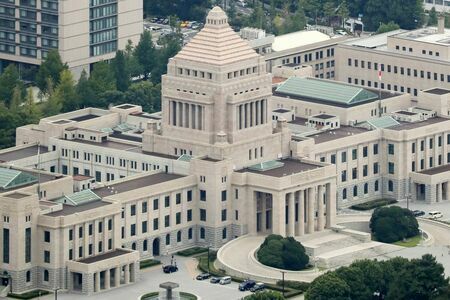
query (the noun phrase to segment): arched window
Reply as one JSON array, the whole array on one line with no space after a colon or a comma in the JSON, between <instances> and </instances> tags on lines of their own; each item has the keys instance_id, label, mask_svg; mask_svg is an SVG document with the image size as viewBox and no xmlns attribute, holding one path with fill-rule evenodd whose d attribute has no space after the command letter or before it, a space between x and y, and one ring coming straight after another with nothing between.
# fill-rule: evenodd
<instances>
[{"instance_id":1,"label":"arched window","mask_svg":"<svg viewBox=\"0 0 450 300\"><path fill-rule=\"evenodd\" d=\"M364 194L368 194L368 183L365 183L364 186Z\"/></svg>"},{"instance_id":2,"label":"arched window","mask_svg":"<svg viewBox=\"0 0 450 300\"><path fill-rule=\"evenodd\" d=\"M177 233L177 242L181 242L182 233L183 232L179 231Z\"/></svg>"},{"instance_id":3,"label":"arched window","mask_svg":"<svg viewBox=\"0 0 450 300\"><path fill-rule=\"evenodd\" d=\"M49 281L49 271L48 270L44 270L44 281L47 282Z\"/></svg>"},{"instance_id":4,"label":"arched window","mask_svg":"<svg viewBox=\"0 0 450 300\"><path fill-rule=\"evenodd\" d=\"M394 190L394 185L392 180L389 180L388 183L388 190L389 192L393 192Z\"/></svg>"},{"instance_id":5,"label":"arched window","mask_svg":"<svg viewBox=\"0 0 450 300\"><path fill-rule=\"evenodd\" d=\"M170 245L170 234L167 234L165 238L165 243L166 245Z\"/></svg>"},{"instance_id":6,"label":"arched window","mask_svg":"<svg viewBox=\"0 0 450 300\"><path fill-rule=\"evenodd\" d=\"M28 271L26 273L26 282L30 282L31 280L31 273L32 272Z\"/></svg>"},{"instance_id":7,"label":"arched window","mask_svg":"<svg viewBox=\"0 0 450 300\"><path fill-rule=\"evenodd\" d=\"M377 179L374 184L374 191L379 191L379 182Z\"/></svg>"},{"instance_id":8,"label":"arched window","mask_svg":"<svg viewBox=\"0 0 450 300\"><path fill-rule=\"evenodd\" d=\"M353 197L357 197L358 195L358 188L359 187L355 186L353 188Z\"/></svg>"},{"instance_id":9,"label":"arched window","mask_svg":"<svg viewBox=\"0 0 450 300\"><path fill-rule=\"evenodd\" d=\"M200 239L205 239L205 230L202 226L200 229Z\"/></svg>"},{"instance_id":10,"label":"arched window","mask_svg":"<svg viewBox=\"0 0 450 300\"><path fill-rule=\"evenodd\" d=\"M345 201L347 198L347 190L345 187L342 191L342 197Z\"/></svg>"},{"instance_id":11,"label":"arched window","mask_svg":"<svg viewBox=\"0 0 450 300\"><path fill-rule=\"evenodd\" d=\"M132 250L136 250L136 243L134 243L136 242L132 243Z\"/></svg>"},{"instance_id":12,"label":"arched window","mask_svg":"<svg viewBox=\"0 0 450 300\"><path fill-rule=\"evenodd\" d=\"M147 251L148 249L148 242L149 241L145 240L143 242L143 251Z\"/></svg>"}]
</instances>

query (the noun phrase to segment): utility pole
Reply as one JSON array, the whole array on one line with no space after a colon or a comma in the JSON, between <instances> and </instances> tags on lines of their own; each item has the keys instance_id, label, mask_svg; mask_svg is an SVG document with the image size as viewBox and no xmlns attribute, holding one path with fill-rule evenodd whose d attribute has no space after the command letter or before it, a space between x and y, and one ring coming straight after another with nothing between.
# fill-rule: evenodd
<instances>
[{"instance_id":1,"label":"utility pole","mask_svg":"<svg viewBox=\"0 0 450 300\"><path fill-rule=\"evenodd\" d=\"M282 274L282 294L284 298L285 295L285 275L286 271L280 271Z\"/></svg>"}]
</instances>

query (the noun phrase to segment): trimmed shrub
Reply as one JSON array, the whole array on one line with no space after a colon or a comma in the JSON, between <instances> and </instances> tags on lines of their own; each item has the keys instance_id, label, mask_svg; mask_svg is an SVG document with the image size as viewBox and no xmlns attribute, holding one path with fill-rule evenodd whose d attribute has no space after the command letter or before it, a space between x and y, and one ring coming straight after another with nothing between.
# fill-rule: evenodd
<instances>
[{"instance_id":1,"label":"trimmed shrub","mask_svg":"<svg viewBox=\"0 0 450 300\"><path fill-rule=\"evenodd\" d=\"M363 210L368 210L392 204L399 202L398 201L394 199L378 199L376 200L375 200L367 202L354 205L350 207L351 209L365 211Z\"/></svg>"},{"instance_id":2,"label":"trimmed shrub","mask_svg":"<svg viewBox=\"0 0 450 300\"><path fill-rule=\"evenodd\" d=\"M177 256L178 255L186 257L190 256L207 252L208 250L207 248L199 247L194 247L180 251L177 252Z\"/></svg>"},{"instance_id":3,"label":"trimmed shrub","mask_svg":"<svg viewBox=\"0 0 450 300\"><path fill-rule=\"evenodd\" d=\"M308 265L309 257L305 254L305 250L301 243L297 241L292 237L283 238L281 235L269 235L262 244L257 254L258 259L261 263L275 268L298 271L304 269Z\"/></svg>"},{"instance_id":4,"label":"trimmed shrub","mask_svg":"<svg viewBox=\"0 0 450 300\"><path fill-rule=\"evenodd\" d=\"M45 290L41 290L37 289L38 290L33 290L25 293L19 294L10 293L9 292L8 297L18 299L31 299L50 294L50 292Z\"/></svg>"},{"instance_id":5,"label":"trimmed shrub","mask_svg":"<svg viewBox=\"0 0 450 300\"><path fill-rule=\"evenodd\" d=\"M140 269L142 269L150 267L161 264L161 262L159 260L150 259L146 260L140 261Z\"/></svg>"},{"instance_id":6,"label":"trimmed shrub","mask_svg":"<svg viewBox=\"0 0 450 300\"><path fill-rule=\"evenodd\" d=\"M409 209L403 208L396 206L389 207L377 208L372 215L370 222L370 228L377 241L388 243L396 242L411 237L417 236L419 233L419 226L417 220Z\"/></svg>"},{"instance_id":7,"label":"trimmed shrub","mask_svg":"<svg viewBox=\"0 0 450 300\"><path fill-rule=\"evenodd\" d=\"M306 291L310 285L310 283L297 281L291 281L285 280L284 283L285 288L296 289L294 290L302 291ZM278 280L276 284L281 287L283 286L283 282L282 280Z\"/></svg>"}]
</instances>

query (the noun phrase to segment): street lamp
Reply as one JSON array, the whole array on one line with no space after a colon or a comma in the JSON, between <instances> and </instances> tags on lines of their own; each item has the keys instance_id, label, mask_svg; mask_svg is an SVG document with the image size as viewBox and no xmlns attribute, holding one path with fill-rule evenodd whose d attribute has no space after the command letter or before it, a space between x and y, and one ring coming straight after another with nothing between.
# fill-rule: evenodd
<instances>
[{"instance_id":1,"label":"street lamp","mask_svg":"<svg viewBox=\"0 0 450 300\"><path fill-rule=\"evenodd\" d=\"M58 290L60 290L60 288L55 288L54 291L54 295L55 295L54 299L57 300L58 298Z\"/></svg>"},{"instance_id":2,"label":"street lamp","mask_svg":"<svg viewBox=\"0 0 450 300\"><path fill-rule=\"evenodd\" d=\"M280 271L282 274L282 294L284 298L285 295L285 275L286 271Z\"/></svg>"},{"instance_id":3,"label":"street lamp","mask_svg":"<svg viewBox=\"0 0 450 300\"><path fill-rule=\"evenodd\" d=\"M411 194L409 193L407 193L406 196L407 206L408 211L409 209L409 202L411 198Z\"/></svg>"}]
</instances>

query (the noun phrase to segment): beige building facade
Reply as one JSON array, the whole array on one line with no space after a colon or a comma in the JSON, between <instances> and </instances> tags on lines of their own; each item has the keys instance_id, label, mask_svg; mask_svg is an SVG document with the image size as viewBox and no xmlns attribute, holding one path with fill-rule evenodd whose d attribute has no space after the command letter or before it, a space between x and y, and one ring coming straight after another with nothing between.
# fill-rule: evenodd
<instances>
[{"instance_id":1,"label":"beige building facade","mask_svg":"<svg viewBox=\"0 0 450 300\"><path fill-rule=\"evenodd\" d=\"M57 49L61 56L62 60L68 64L70 70L74 73L74 77L78 79L83 69L89 73L92 64L99 61L114 58L116 50L124 49L129 39L136 44L143 29L143 5L141 1L125 0L92 1L88 0L79 1L71 0L67 1L47 0L25 1L8 0L1 3L0 7L6 13L0 15L1 24L0 29L0 71L10 63L17 63L24 70L31 66L39 65L51 49Z\"/></svg>"},{"instance_id":2,"label":"beige building facade","mask_svg":"<svg viewBox=\"0 0 450 300\"><path fill-rule=\"evenodd\" d=\"M271 77L267 73L264 59L253 51L229 26L224 12L216 6L208 15L204 29L169 62L167 75L162 80L162 114L146 114L139 106L128 104L118 105L107 110L88 108L43 119L37 124L17 128L16 147L0 151L1 178L25 178L17 181L5 180L0 192L1 218L0 231L2 242L0 272L13 292L21 292L37 288L49 289L60 288L76 293L92 294L131 283L139 279L139 260L157 257L195 246L218 248L229 240L247 234L262 234L301 235L321 231L334 225L336 210L336 172L333 164L291 156L291 133L285 120L280 119L273 128L271 117ZM16 236L10 234L13 230L21 233Z\"/></svg>"}]
</instances>

